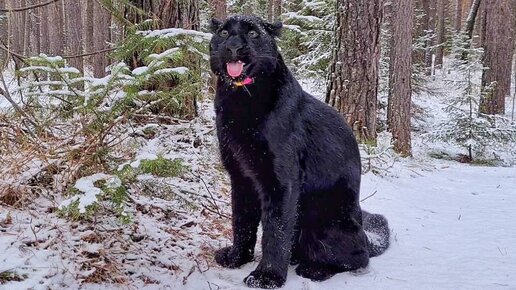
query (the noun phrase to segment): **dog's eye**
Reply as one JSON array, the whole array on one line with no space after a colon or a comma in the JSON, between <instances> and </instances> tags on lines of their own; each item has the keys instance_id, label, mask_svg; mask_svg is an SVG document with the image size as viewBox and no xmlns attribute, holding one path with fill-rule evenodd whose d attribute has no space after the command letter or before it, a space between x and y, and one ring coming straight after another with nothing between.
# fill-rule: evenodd
<instances>
[{"instance_id":1,"label":"dog's eye","mask_svg":"<svg viewBox=\"0 0 516 290\"><path fill-rule=\"evenodd\" d=\"M219 32L219 36L224 37L224 38L228 37L229 33L227 30L223 30Z\"/></svg>"},{"instance_id":2,"label":"dog's eye","mask_svg":"<svg viewBox=\"0 0 516 290\"><path fill-rule=\"evenodd\" d=\"M251 38L255 38L258 37L259 34L255 31L254 30L250 30L248 33L248 34Z\"/></svg>"}]
</instances>

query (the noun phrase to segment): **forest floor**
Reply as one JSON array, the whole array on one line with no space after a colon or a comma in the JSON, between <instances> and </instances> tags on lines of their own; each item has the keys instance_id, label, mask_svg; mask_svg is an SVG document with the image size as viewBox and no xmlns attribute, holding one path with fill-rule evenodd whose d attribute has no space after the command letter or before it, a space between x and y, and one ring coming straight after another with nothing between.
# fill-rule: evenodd
<instances>
[{"instance_id":1,"label":"forest floor","mask_svg":"<svg viewBox=\"0 0 516 290\"><path fill-rule=\"evenodd\" d=\"M242 281L258 263L253 262L235 270L221 268L214 263L213 254L216 249L230 244L231 230L228 180L218 161L212 104L208 102L201 105L201 116L193 121L170 125L155 125L152 138L138 138L139 148L131 163L162 156L168 159L182 158L188 166L188 172L180 177L160 177L144 174L138 176L138 186L131 188L128 209L133 221L127 225L120 225L115 218L99 216L91 223L73 221L60 217L56 211L63 199L41 196L21 207L13 207L0 203L0 289L242 289L246 289ZM442 150L446 144L428 144L415 133L414 138L414 157L404 159L393 157L388 169L377 174L370 172L363 176L361 193L363 209L388 217L392 233L391 246L386 253L371 260L367 268L356 272L339 274L325 282L317 283L298 277L291 266L285 289L386 289L516 289L516 230L514 226L516 197L516 167L490 167L430 158L429 152ZM447 94L421 95L415 101L424 112L415 124L422 131L446 117L442 112ZM255 260L259 262L260 250L258 246ZM313 92L321 89L313 86L307 89ZM443 83L435 83L436 87L444 88Z\"/></svg>"}]
</instances>

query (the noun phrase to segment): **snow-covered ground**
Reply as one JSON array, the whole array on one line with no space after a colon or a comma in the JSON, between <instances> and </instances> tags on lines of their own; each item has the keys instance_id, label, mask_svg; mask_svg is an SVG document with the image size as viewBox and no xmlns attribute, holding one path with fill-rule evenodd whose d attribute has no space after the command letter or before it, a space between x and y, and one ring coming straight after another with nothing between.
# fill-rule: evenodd
<instances>
[{"instance_id":1,"label":"snow-covered ground","mask_svg":"<svg viewBox=\"0 0 516 290\"><path fill-rule=\"evenodd\" d=\"M341 289L345 288L380 289L516 289L516 230L514 226L516 197L516 167L503 168L472 166L449 163L428 163L423 166L413 162L400 162L393 169L397 176L380 177L370 174L364 176L362 194L364 198L375 193L361 203L364 209L384 214L389 220L392 231L391 247L385 254L371 259L370 266L359 273L342 273L320 284L297 276L291 266L285 289ZM28 219L15 221L17 217L14 213L15 222L0 233L0 271L13 270L29 275L25 281L0 285L0 289L47 289L45 286L78 288L79 284L74 279L81 271L73 272L73 259L63 259L63 253L59 253L59 246L53 252L28 242L41 225ZM199 265L192 274L187 271L178 275L164 271L155 272L154 279L160 280L159 284L133 285L135 289L234 289L245 289L242 280L256 266L256 261L236 270L224 269L208 263ZM180 267L191 263L186 256L172 263ZM207 253L225 244L212 240ZM208 240L207 234L196 231L194 239ZM84 242L76 251L84 251L89 246ZM99 285L86 285L86 289L97 289ZM121 288L132 288L130 283ZM6 216L2 212L0 221ZM63 251L74 251L64 247ZM106 289L115 285L104 285Z\"/></svg>"},{"instance_id":2,"label":"snow-covered ground","mask_svg":"<svg viewBox=\"0 0 516 290\"><path fill-rule=\"evenodd\" d=\"M416 164L406 163L400 165L400 176L380 178L371 174L363 177L362 196L374 195L361 203L364 209L385 214L392 230L391 248L383 255L371 259L370 266L359 273L347 273L339 274L324 282L318 283L297 276L291 266L285 289L438 289L516 289L516 230L514 226L516 197L516 168L498 168L480 167L452 164L440 164L422 168ZM245 289L242 280L256 265L256 261L237 270L215 268L205 273L195 273L183 289L209 289L208 284L214 289Z\"/></svg>"},{"instance_id":3,"label":"snow-covered ground","mask_svg":"<svg viewBox=\"0 0 516 290\"><path fill-rule=\"evenodd\" d=\"M0 289L247 289L241 281L257 266L254 262L235 270L221 268L213 262L214 250L230 243L230 224L229 186L217 158L212 106L208 101L201 108L202 118L191 122L172 125L151 125L157 130L154 139L136 138L140 148L129 164L162 156L168 159L182 158L189 167L189 173L182 177L158 178L145 174L137 176L141 186L130 191L132 201L128 210L134 219L132 224L123 227L113 218L102 217L94 224L72 222L59 217L54 211L60 202L41 197L27 207L19 208L0 205ZM378 175L368 173L362 177L362 208L388 217L392 233L391 247L385 254L371 259L369 267L356 273L341 273L325 282L317 283L298 277L291 266L285 290L306 289L516 289L516 227L512 224L516 217L516 167L485 167L429 158L428 152L445 148L447 144L429 144L420 138L421 133L447 118L442 110L447 97L454 92L437 79L432 85L444 93L436 96L424 95L415 97L414 102L427 111L415 122L419 131L413 134L414 158L394 159L392 167ZM191 208L170 197L171 193L178 195L198 194L188 197L199 207ZM306 80L303 85L318 98L322 97L323 86ZM164 190L150 193L150 185ZM255 260L259 261L260 252L258 246Z\"/></svg>"}]
</instances>

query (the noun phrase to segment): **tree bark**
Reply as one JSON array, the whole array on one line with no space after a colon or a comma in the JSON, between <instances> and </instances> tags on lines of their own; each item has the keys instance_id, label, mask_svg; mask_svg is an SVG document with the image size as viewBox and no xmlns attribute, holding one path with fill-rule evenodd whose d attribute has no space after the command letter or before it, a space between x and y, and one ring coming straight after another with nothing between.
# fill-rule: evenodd
<instances>
[{"instance_id":1,"label":"tree bark","mask_svg":"<svg viewBox=\"0 0 516 290\"><path fill-rule=\"evenodd\" d=\"M212 17L216 18L217 19L222 20L226 19L227 15L227 1L225 0L210 0L211 7L213 7L213 13Z\"/></svg>"},{"instance_id":2,"label":"tree bark","mask_svg":"<svg viewBox=\"0 0 516 290\"><path fill-rule=\"evenodd\" d=\"M154 1L148 0L131 0L132 4L144 11L148 12L147 16L130 14L128 18L132 23L140 23L144 20L152 17L156 17L161 21L157 28L168 28L179 27L187 29L197 30L200 28L199 17L199 0L184 0L180 1L176 0L158 0Z\"/></svg>"},{"instance_id":3,"label":"tree bark","mask_svg":"<svg viewBox=\"0 0 516 290\"><path fill-rule=\"evenodd\" d=\"M516 5L516 0L499 0L496 5L485 5L485 31L483 44L484 50L483 62L484 66L490 68L483 71L482 78L482 96L480 102L480 113L487 114L505 114L505 98L510 96L511 73L514 42L514 28L513 5Z\"/></svg>"},{"instance_id":4,"label":"tree bark","mask_svg":"<svg viewBox=\"0 0 516 290\"><path fill-rule=\"evenodd\" d=\"M16 18L13 11L8 15L10 24L9 25L9 29L10 49L14 52L19 54L23 54L25 37L25 27L26 21L25 12L16 12ZM10 3L9 8L17 7L19 5L25 5L25 0L11 0Z\"/></svg>"},{"instance_id":5,"label":"tree bark","mask_svg":"<svg viewBox=\"0 0 516 290\"><path fill-rule=\"evenodd\" d=\"M63 55L64 51L64 37L63 4L61 1L59 1L46 7L50 8L49 12L50 16L46 20L48 23L49 28L50 50L50 54L55 55Z\"/></svg>"},{"instance_id":6,"label":"tree bark","mask_svg":"<svg viewBox=\"0 0 516 290\"><path fill-rule=\"evenodd\" d=\"M413 19L412 15L413 9L413 0L393 0L393 30L391 51L390 76L387 119L389 131L392 133L395 151L404 156L411 156L411 137L410 133L411 109L411 54L412 48L411 37L406 37L411 34L413 23Z\"/></svg>"},{"instance_id":7,"label":"tree bark","mask_svg":"<svg viewBox=\"0 0 516 290\"><path fill-rule=\"evenodd\" d=\"M29 42L28 49L28 55L33 56L38 55L41 51L41 8L35 8L28 11L28 16L30 25L28 25L28 30L29 28L28 35ZM28 2L33 5L41 4L39 0L32 0Z\"/></svg>"},{"instance_id":8,"label":"tree bark","mask_svg":"<svg viewBox=\"0 0 516 290\"><path fill-rule=\"evenodd\" d=\"M427 36L431 36L435 34L436 15L435 11L436 5L436 0L422 0L427 3L424 5L428 15L428 21ZM428 37L426 45L425 53L425 57L426 75L429 76L432 74L433 56L433 51L432 47L433 41L430 37Z\"/></svg>"},{"instance_id":9,"label":"tree bark","mask_svg":"<svg viewBox=\"0 0 516 290\"><path fill-rule=\"evenodd\" d=\"M276 21L280 20L280 17L282 13L282 1L280 0L273 0L273 4L274 10L273 17L272 21Z\"/></svg>"},{"instance_id":10,"label":"tree bark","mask_svg":"<svg viewBox=\"0 0 516 290\"><path fill-rule=\"evenodd\" d=\"M454 0L456 1L455 10L455 15L454 28L456 33L457 33L461 32L462 28L462 14L463 0Z\"/></svg>"},{"instance_id":11,"label":"tree bark","mask_svg":"<svg viewBox=\"0 0 516 290\"><path fill-rule=\"evenodd\" d=\"M74 0L63 0L64 7L65 19L65 35L66 49L65 53L68 55L78 55L82 54L83 50L82 45L82 30L81 5L80 1ZM69 65L78 69L82 72L84 68L83 67L83 59L84 58L80 57L69 59Z\"/></svg>"},{"instance_id":12,"label":"tree bark","mask_svg":"<svg viewBox=\"0 0 516 290\"><path fill-rule=\"evenodd\" d=\"M436 45L437 45L436 49L435 66L441 68L443 63L445 36L446 31L445 30L445 0L437 0L437 6L436 13L437 11L436 36Z\"/></svg>"},{"instance_id":13,"label":"tree bark","mask_svg":"<svg viewBox=\"0 0 516 290\"><path fill-rule=\"evenodd\" d=\"M471 7L470 11L466 20L466 26L465 30L467 35L468 35L469 39L472 39L475 25L475 20L476 20L480 5L481 1L482 0L474 0L471 6Z\"/></svg>"},{"instance_id":14,"label":"tree bark","mask_svg":"<svg viewBox=\"0 0 516 290\"><path fill-rule=\"evenodd\" d=\"M325 101L334 107L343 114L347 122L351 126L356 137L361 142L371 141L376 142L376 128L378 73L380 50L379 39L382 16L382 2L378 0L361 0L357 1L338 1L337 16L337 25L335 37L337 43L333 55L334 59L330 69L330 78Z\"/></svg>"},{"instance_id":15,"label":"tree bark","mask_svg":"<svg viewBox=\"0 0 516 290\"><path fill-rule=\"evenodd\" d=\"M95 42L94 33L94 25L98 24L95 22L94 12L94 6L99 4L94 1L86 1L84 20L84 36L85 40L84 47L85 52L89 53L94 51L94 40ZM94 57L88 57L84 60L86 60L89 66L93 67L95 64Z\"/></svg>"},{"instance_id":16,"label":"tree bark","mask_svg":"<svg viewBox=\"0 0 516 290\"><path fill-rule=\"evenodd\" d=\"M0 45L6 44L7 46L8 40L8 21L7 19L8 13L4 12L0 12L0 41L1 39ZM0 49L0 72L3 68L7 61L7 53L3 50ZM4 1L0 1L0 9L6 9L6 2Z\"/></svg>"},{"instance_id":17,"label":"tree bark","mask_svg":"<svg viewBox=\"0 0 516 290\"><path fill-rule=\"evenodd\" d=\"M155 14L158 15L162 23L162 28L166 28L179 27L187 29L196 30L200 29L199 16L199 9L197 0L185 0L181 1L173 0L161 0L158 10Z\"/></svg>"},{"instance_id":18,"label":"tree bark","mask_svg":"<svg viewBox=\"0 0 516 290\"><path fill-rule=\"evenodd\" d=\"M93 17L94 22L93 31L94 38L93 39L93 46L90 52L95 51L99 51L104 50L108 48L108 44L110 40L110 34L111 14L100 5L98 3L94 3L93 7L94 13ZM98 78L106 76L105 68L109 65L109 61L106 53L99 53L93 56L93 70L94 76Z\"/></svg>"},{"instance_id":19,"label":"tree bark","mask_svg":"<svg viewBox=\"0 0 516 290\"><path fill-rule=\"evenodd\" d=\"M49 54L50 52L50 42L49 38L50 34L48 19L50 14L49 15L50 6L45 6L41 8L41 17L40 21L41 25L41 30L40 37L41 49L40 49L42 53Z\"/></svg>"},{"instance_id":20,"label":"tree bark","mask_svg":"<svg viewBox=\"0 0 516 290\"><path fill-rule=\"evenodd\" d=\"M270 22L272 22L274 17L274 0L268 0L267 5L268 3L267 9L268 7L267 14L267 20Z\"/></svg>"}]
</instances>

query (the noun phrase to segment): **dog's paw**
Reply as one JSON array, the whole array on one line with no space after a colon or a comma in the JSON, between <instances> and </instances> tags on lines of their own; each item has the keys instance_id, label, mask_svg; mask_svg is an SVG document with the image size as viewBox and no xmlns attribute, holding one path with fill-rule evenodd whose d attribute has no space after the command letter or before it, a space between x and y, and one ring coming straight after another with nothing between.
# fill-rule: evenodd
<instances>
[{"instance_id":1,"label":"dog's paw","mask_svg":"<svg viewBox=\"0 0 516 290\"><path fill-rule=\"evenodd\" d=\"M328 279L333 276L335 272L323 267L318 267L312 266L305 264L300 264L295 270L298 275L302 277L310 279L313 281L323 281Z\"/></svg>"},{"instance_id":2,"label":"dog's paw","mask_svg":"<svg viewBox=\"0 0 516 290\"><path fill-rule=\"evenodd\" d=\"M253 254L248 251L237 251L234 247L230 246L217 250L215 254L215 259L218 264L224 267L229 268L237 268L253 260Z\"/></svg>"},{"instance_id":3,"label":"dog's paw","mask_svg":"<svg viewBox=\"0 0 516 290\"><path fill-rule=\"evenodd\" d=\"M255 288L273 289L282 287L285 284L286 278L271 272L267 272L258 270L251 272L244 280L244 282L248 287Z\"/></svg>"}]
</instances>

